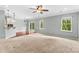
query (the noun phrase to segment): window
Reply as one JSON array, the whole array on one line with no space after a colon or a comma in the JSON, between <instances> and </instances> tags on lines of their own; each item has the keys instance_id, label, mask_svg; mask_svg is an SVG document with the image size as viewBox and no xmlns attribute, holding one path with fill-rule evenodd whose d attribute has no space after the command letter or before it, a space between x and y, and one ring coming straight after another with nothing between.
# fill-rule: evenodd
<instances>
[{"instance_id":1,"label":"window","mask_svg":"<svg viewBox=\"0 0 79 59\"><path fill-rule=\"evenodd\" d=\"M30 29L33 29L34 31L34 23L30 23Z\"/></svg>"},{"instance_id":2,"label":"window","mask_svg":"<svg viewBox=\"0 0 79 59\"><path fill-rule=\"evenodd\" d=\"M44 20L40 20L39 23L39 27L40 29L44 29L44 23L45 25Z\"/></svg>"},{"instance_id":3,"label":"window","mask_svg":"<svg viewBox=\"0 0 79 59\"><path fill-rule=\"evenodd\" d=\"M35 27L35 23L31 21L30 24L30 32L34 32Z\"/></svg>"},{"instance_id":4,"label":"window","mask_svg":"<svg viewBox=\"0 0 79 59\"><path fill-rule=\"evenodd\" d=\"M61 31L72 32L72 17L63 17L61 20Z\"/></svg>"}]
</instances>

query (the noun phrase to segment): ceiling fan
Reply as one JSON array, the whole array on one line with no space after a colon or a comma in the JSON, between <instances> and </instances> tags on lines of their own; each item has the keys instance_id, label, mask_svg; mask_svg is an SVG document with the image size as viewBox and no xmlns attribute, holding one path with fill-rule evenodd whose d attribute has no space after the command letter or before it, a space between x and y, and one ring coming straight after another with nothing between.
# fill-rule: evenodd
<instances>
[{"instance_id":1,"label":"ceiling fan","mask_svg":"<svg viewBox=\"0 0 79 59\"><path fill-rule=\"evenodd\" d=\"M43 12L48 12L48 9L44 9L42 5L38 5L38 6L35 7L37 8L29 8L35 11L32 12L34 13L39 13L43 14Z\"/></svg>"}]
</instances>

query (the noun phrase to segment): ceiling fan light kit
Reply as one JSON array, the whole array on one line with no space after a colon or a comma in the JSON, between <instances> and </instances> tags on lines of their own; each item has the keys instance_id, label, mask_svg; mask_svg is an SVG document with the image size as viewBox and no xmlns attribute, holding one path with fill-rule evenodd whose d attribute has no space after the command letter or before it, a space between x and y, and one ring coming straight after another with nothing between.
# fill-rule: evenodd
<instances>
[{"instance_id":1,"label":"ceiling fan light kit","mask_svg":"<svg viewBox=\"0 0 79 59\"><path fill-rule=\"evenodd\" d=\"M43 14L43 12L48 12L48 9L44 9L42 5L38 5L38 6L35 7L37 8L29 8L35 11L32 12L34 13L38 13Z\"/></svg>"}]
</instances>

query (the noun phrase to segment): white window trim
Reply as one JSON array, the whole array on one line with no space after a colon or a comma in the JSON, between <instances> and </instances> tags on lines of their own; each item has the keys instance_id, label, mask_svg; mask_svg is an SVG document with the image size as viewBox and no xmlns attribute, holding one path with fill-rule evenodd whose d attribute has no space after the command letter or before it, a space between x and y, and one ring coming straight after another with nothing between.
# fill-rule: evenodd
<instances>
[{"instance_id":1,"label":"white window trim","mask_svg":"<svg viewBox=\"0 0 79 59\"><path fill-rule=\"evenodd\" d=\"M34 21L30 21L29 24L29 32L35 32L35 29L30 29L30 23L34 23L35 26L35 22Z\"/></svg>"},{"instance_id":2,"label":"white window trim","mask_svg":"<svg viewBox=\"0 0 79 59\"><path fill-rule=\"evenodd\" d=\"M66 32L72 32L72 17L71 16L69 17L62 17L61 20L61 31ZM71 18L71 31L66 30L62 30L62 20L67 18Z\"/></svg>"}]
</instances>

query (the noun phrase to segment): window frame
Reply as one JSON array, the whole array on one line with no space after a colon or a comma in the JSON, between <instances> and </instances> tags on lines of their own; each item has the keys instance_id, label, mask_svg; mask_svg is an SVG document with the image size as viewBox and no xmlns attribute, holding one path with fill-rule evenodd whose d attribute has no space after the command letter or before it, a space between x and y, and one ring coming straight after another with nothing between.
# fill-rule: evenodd
<instances>
[{"instance_id":1,"label":"window frame","mask_svg":"<svg viewBox=\"0 0 79 59\"><path fill-rule=\"evenodd\" d=\"M72 17L71 16L69 17L62 17L61 20L61 31L66 32L72 32ZM66 19L70 18L71 24L71 30L70 31L68 30L62 30L62 23L63 19L67 20Z\"/></svg>"},{"instance_id":2,"label":"window frame","mask_svg":"<svg viewBox=\"0 0 79 59\"><path fill-rule=\"evenodd\" d=\"M34 21L30 21L29 23L29 31L31 32L35 32L35 22ZM31 23L34 23L34 29L32 29L30 28L31 26L30 27Z\"/></svg>"},{"instance_id":3,"label":"window frame","mask_svg":"<svg viewBox=\"0 0 79 59\"><path fill-rule=\"evenodd\" d=\"M45 29L45 21L44 20L40 20L39 23L39 27L40 31L41 29ZM41 28L41 24L43 21L43 28Z\"/></svg>"}]
</instances>

